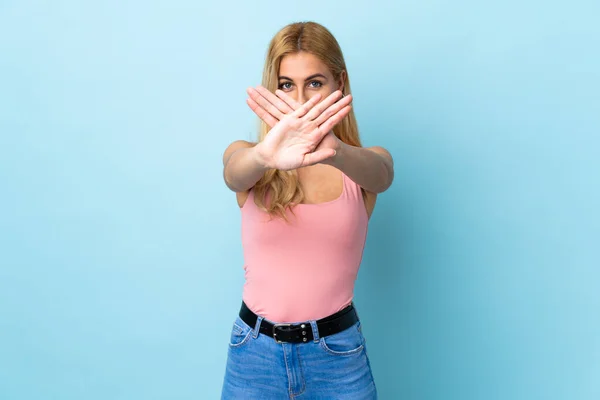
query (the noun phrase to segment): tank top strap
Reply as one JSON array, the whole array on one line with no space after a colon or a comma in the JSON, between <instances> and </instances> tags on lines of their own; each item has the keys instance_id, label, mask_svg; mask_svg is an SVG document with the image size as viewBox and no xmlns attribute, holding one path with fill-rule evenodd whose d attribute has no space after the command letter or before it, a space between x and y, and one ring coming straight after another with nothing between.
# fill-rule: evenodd
<instances>
[{"instance_id":1,"label":"tank top strap","mask_svg":"<svg viewBox=\"0 0 600 400\"><path fill-rule=\"evenodd\" d=\"M343 193L344 191L344 197L349 198L356 200L360 199L362 202L362 195L360 186L352 180L352 179L342 172L343 182L344 188Z\"/></svg>"}]
</instances>

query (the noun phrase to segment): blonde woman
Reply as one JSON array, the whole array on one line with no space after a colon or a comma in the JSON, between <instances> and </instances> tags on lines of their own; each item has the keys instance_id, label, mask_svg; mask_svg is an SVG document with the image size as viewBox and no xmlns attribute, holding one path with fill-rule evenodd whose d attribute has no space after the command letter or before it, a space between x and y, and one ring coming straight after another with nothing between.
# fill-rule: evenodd
<instances>
[{"instance_id":1,"label":"blonde woman","mask_svg":"<svg viewBox=\"0 0 600 400\"><path fill-rule=\"evenodd\" d=\"M353 300L354 285L362 258L369 218L374 208L377 194L386 190L393 181L393 162L390 153L381 147L362 148L352 105L349 76L339 44L326 28L314 22L289 24L276 34L269 45L261 86L248 89L248 105L262 121L258 143L235 141L224 151L224 182L236 195L241 212L245 278L241 308L232 328L222 392L222 399L375 399L377 394L359 318Z\"/></svg>"}]
</instances>

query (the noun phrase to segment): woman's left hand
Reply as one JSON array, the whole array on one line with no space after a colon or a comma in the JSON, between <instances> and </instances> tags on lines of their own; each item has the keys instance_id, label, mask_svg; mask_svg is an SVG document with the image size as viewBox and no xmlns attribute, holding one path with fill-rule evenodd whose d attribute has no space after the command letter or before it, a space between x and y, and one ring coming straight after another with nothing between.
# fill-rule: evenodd
<instances>
[{"instance_id":1,"label":"woman's left hand","mask_svg":"<svg viewBox=\"0 0 600 400\"><path fill-rule=\"evenodd\" d=\"M283 116L296 110L302 105L284 92L280 90L276 90L275 95L261 85L256 88L248 88L248 93L250 97L247 102L250 107L255 113L262 120L271 128L280 121ZM336 137L332 129L320 142L315 151L322 149L329 148L337 151L341 145L341 141Z\"/></svg>"}]
</instances>

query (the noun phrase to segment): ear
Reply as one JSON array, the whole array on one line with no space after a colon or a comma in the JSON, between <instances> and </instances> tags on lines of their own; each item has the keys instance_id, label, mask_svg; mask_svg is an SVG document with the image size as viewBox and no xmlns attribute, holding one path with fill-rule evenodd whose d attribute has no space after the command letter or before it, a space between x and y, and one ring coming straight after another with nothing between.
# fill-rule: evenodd
<instances>
[{"instance_id":1,"label":"ear","mask_svg":"<svg viewBox=\"0 0 600 400\"><path fill-rule=\"evenodd\" d=\"M338 81L339 86L339 90L343 93L345 88L346 77L347 75L345 70L343 70L340 74L339 83Z\"/></svg>"}]
</instances>

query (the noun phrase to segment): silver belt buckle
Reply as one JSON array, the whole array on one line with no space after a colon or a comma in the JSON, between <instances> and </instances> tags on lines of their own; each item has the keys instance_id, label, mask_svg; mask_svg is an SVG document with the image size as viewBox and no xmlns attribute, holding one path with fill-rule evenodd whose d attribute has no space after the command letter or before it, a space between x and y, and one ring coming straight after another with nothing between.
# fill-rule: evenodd
<instances>
[{"instance_id":1,"label":"silver belt buckle","mask_svg":"<svg viewBox=\"0 0 600 400\"><path fill-rule=\"evenodd\" d=\"M281 341L278 339L276 334L275 331L277 327L287 327L292 326L292 324L286 323L279 323L273 325L273 336L277 344L278 343L286 343L285 341Z\"/></svg>"}]
</instances>

